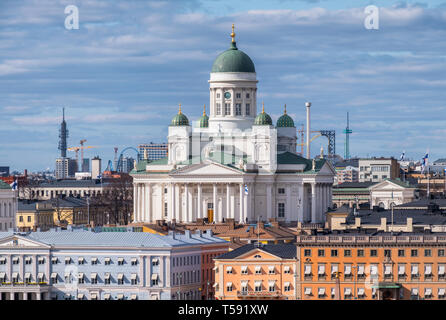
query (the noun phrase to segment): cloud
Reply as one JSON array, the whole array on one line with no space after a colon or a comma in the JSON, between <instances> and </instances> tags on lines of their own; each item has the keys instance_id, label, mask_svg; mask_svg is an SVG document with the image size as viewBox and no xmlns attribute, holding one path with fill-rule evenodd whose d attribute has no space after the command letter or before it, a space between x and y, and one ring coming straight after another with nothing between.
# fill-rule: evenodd
<instances>
[{"instance_id":1,"label":"cloud","mask_svg":"<svg viewBox=\"0 0 446 320\"><path fill-rule=\"evenodd\" d=\"M149 141L165 141L169 122L176 113L179 101L190 121L199 118L204 102L209 107L209 72L214 58L229 47L231 24L235 22L237 46L254 60L258 78L258 101L264 100L268 112L275 119L282 114L285 102L297 125L305 119L304 101L313 102L312 121L314 128L336 129L338 134L338 152L342 154L343 131L347 111L349 111L353 130L351 150L356 155L391 153L400 153L399 146L411 146L406 152L415 154L426 147L424 139L432 139L431 153L440 155L446 148L446 143L441 138L443 125L438 116L445 112L446 91L444 55L446 51L446 9L440 6L431 8L421 4L395 3L380 7L380 30L365 30L364 23L364 7L343 8L328 1L280 1L272 4L252 1L252 5L228 0L224 3L196 1L121 1L37 0L17 1L5 0L0 5L0 125L8 138L0 141L0 157L15 167L36 169L51 166L58 153L57 139L62 107L66 107L70 143L86 137L100 147L105 157L112 157L112 145L126 146ZM80 29L68 31L62 26L66 15L62 11L68 3L78 5L80 14ZM29 165L25 151L39 136L38 146L49 151L42 155L36 153L33 163ZM18 140L16 147L10 147L9 140Z\"/></svg>"}]
</instances>

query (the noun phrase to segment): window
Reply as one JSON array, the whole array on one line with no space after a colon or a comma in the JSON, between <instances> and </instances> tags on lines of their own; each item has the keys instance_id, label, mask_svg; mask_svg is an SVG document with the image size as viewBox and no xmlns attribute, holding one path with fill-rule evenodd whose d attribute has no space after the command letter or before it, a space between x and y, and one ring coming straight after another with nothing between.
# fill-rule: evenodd
<instances>
[{"instance_id":1,"label":"window","mask_svg":"<svg viewBox=\"0 0 446 320\"><path fill-rule=\"evenodd\" d=\"M136 266L138 263L137 259L136 258L132 258L131 260L131 264L132 266Z\"/></svg>"},{"instance_id":2,"label":"window","mask_svg":"<svg viewBox=\"0 0 446 320\"><path fill-rule=\"evenodd\" d=\"M81 265L83 265L85 263L85 259L82 257L81 256L78 260L78 264Z\"/></svg>"},{"instance_id":3,"label":"window","mask_svg":"<svg viewBox=\"0 0 446 320\"><path fill-rule=\"evenodd\" d=\"M417 257L418 255L418 250L416 249L412 249L411 252L411 257Z\"/></svg>"},{"instance_id":4,"label":"window","mask_svg":"<svg viewBox=\"0 0 446 320\"><path fill-rule=\"evenodd\" d=\"M32 260L31 261L31 257L27 257L26 259L25 257L25 264L27 265L31 264Z\"/></svg>"},{"instance_id":5,"label":"window","mask_svg":"<svg viewBox=\"0 0 446 320\"><path fill-rule=\"evenodd\" d=\"M275 274L275 270L274 266L269 266L268 270L269 268L269 274Z\"/></svg>"},{"instance_id":6,"label":"window","mask_svg":"<svg viewBox=\"0 0 446 320\"><path fill-rule=\"evenodd\" d=\"M285 188L278 188L278 193L281 194L285 194Z\"/></svg>"},{"instance_id":7,"label":"window","mask_svg":"<svg viewBox=\"0 0 446 320\"><path fill-rule=\"evenodd\" d=\"M12 263L15 264L19 264L19 258L18 257L14 257L12 260Z\"/></svg>"},{"instance_id":8,"label":"window","mask_svg":"<svg viewBox=\"0 0 446 320\"><path fill-rule=\"evenodd\" d=\"M241 269L241 274L248 274L248 271L247 266L242 266Z\"/></svg>"},{"instance_id":9,"label":"window","mask_svg":"<svg viewBox=\"0 0 446 320\"><path fill-rule=\"evenodd\" d=\"M121 272L120 275L119 273L117 278L118 282L118 285L123 285L124 283L124 276Z\"/></svg>"},{"instance_id":10,"label":"window","mask_svg":"<svg viewBox=\"0 0 446 320\"><path fill-rule=\"evenodd\" d=\"M440 257L444 257L445 255L445 250L443 249L439 249L438 252L438 256Z\"/></svg>"},{"instance_id":11,"label":"window","mask_svg":"<svg viewBox=\"0 0 446 320\"><path fill-rule=\"evenodd\" d=\"M228 292L232 292L233 286L232 288L232 283L230 282L228 282L226 287Z\"/></svg>"},{"instance_id":12,"label":"window","mask_svg":"<svg viewBox=\"0 0 446 320\"><path fill-rule=\"evenodd\" d=\"M124 265L124 258L118 258L118 265Z\"/></svg>"},{"instance_id":13,"label":"window","mask_svg":"<svg viewBox=\"0 0 446 320\"><path fill-rule=\"evenodd\" d=\"M92 258L91 261L92 266L93 265L97 265L98 263L98 259L96 258Z\"/></svg>"},{"instance_id":14,"label":"window","mask_svg":"<svg viewBox=\"0 0 446 320\"><path fill-rule=\"evenodd\" d=\"M151 282L152 286L157 286L159 283L159 279L157 274L152 274L152 277ZM180 279L181 281L181 276Z\"/></svg>"},{"instance_id":15,"label":"window","mask_svg":"<svg viewBox=\"0 0 446 320\"><path fill-rule=\"evenodd\" d=\"M23 222L23 216L19 216L19 222Z\"/></svg>"},{"instance_id":16,"label":"window","mask_svg":"<svg viewBox=\"0 0 446 320\"><path fill-rule=\"evenodd\" d=\"M364 257L364 250L362 249L358 249L357 254L358 257Z\"/></svg>"},{"instance_id":17,"label":"window","mask_svg":"<svg viewBox=\"0 0 446 320\"><path fill-rule=\"evenodd\" d=\"M424 252L424 256L427 257L431 257L432 256L432 252L431 249L425 249Z\"/></svg>"},{"instance_id":18,"label":"window","mask_svg":"<svg viewBox=\"0 0 446 320\"><path fill-rule=\"evenodd\" d=\"M31 222L31 216L27 216L27 222Z\"/></svg>"},{"instance_id":19,"label":"window","mask_svg":"<svg viewBox=\"0 0 446 320\"><path fill-rule=\"evenodd\" d=\"M255 282L255 292L261 292L262 290L262 286L261 282Z\"/></svg>"},{"instance_id":20,"label":"window","mask_svg":"<svg viewBox=\"0 0 446 320\"><path fill-rule=\"evenodd\" d=\"M137 274L132 274L131 279L131 284L133 285L137 285L138 281L137 280Z\"/></svg>"},{"instance_id":21,"label":"window","mask_svg":"<svg viewBox=\"0 0 446 320\"><path fill-rule=\"evenodd\" d=\"M241 93L236 93L236 97L237 99L241 99Z\"/></svg>"},{"instance_id":22,"label":"window","mask_svg":"<svg viewBox=\"0 0 446 320\"><path fill-rule=\"evenodd\" d=\"M255 270L255 274L261 274L261 267L260 266L256 266Z\"/></svg>"},{"instance_id":23,"label":"window","mask_svg":"<svg viewBox=\"0 0 446 320\"><path fill-rule=\"evenodd\" d=\"M269 292L275 292L275 284L273 283L269 283Z\"/></svg>"},{"instance_id":24,"label":"window","mask_svg":"<svg viewBox=\"0 0 446 320\"><path fill-rule=\"evenodd\" d=\"M105 258L104 263L106 265L110 265L111 263L111 259L109 258Z\"/></svg>"},{"instance_id":25,"label":"window","mask_svg":"<svg viewBox=\"0 0 446 320\"><path fill-rule=\"evenodd\" d=\"M80 284L84 284L84 275L83 273L79 273L78 276L78 283Z\"/></svg>"},{"instance_id":26,"label":"window","mask_svg":"<svg viewBox=\"0 0 446 320\"><path fill-rule=\"evenodd\" d=\"M104 277L104 284L106 285L110 285L111 281L110 277L110 273L106 273Z\"/></svg>"},{"instance_id":27,"label":"window","mask_svg":"<svg viewBox=\"0 0 446 320\"><path fill-rule=\"evenodd\" d=\"M319 249L318 252L318 256L320 257L324 257L325 255L325 250L321 249Z\"/></svg>"},{"instance_id":28,"label":"window","mask_svg":"<svg viewBox=\"0 0 446 320\"><path fill-rule=\"evenodd\" d=\"M236 105L235 112L236 110L236 115L241 115L242 113L241 109L241 105L242 104L238 103Z\"/></svg>"},{"instance_id":29,"label":"window","mask_svg":"<svg viewBox=\"0 0 446 320\"><path fill-rule=\"evenodd\" d=\"M217 98L220 98L221 96L220 92L219 94L218 92L216 95Z\"/></svg>"},{"instance_id":30,"label":"window","mask_svg":"<svg viewBox=\"0 0 446 320\"><path fill-rule=\"evenodd\" d=\"M250 97L250 93L246 93L246 98L249 99Z\"/></svg>"},{"instance_id":31,"label":"window","mask_svg":"<svg viewBox=\"0 0 446 320\"><path fill-rule=\"evenodd\" d=\"M310 256L311 256L311 249L305 249L304 252L304 256L307 256L305 257Z\"/></svg>"},{"instance_id":32,"label":"window","mask_svg":"<svg viewBox=\"0 0 446 320\"><path fill-rule=\"evenodd\" d=\"M377 250L373 249L371 250L370 251L370 256L372 257L376 257L377 255Z\"/></svg>"},{"instance_id":33,"label":"window","mask_svg":"<svg viewBox=\"0 0 446 320\"><path fill-rule=\"evenodd\" d=\"M291 287L290 282L285 282L284 285L284 291L287 292L291 291Z\"/></svg>"},{"instance_id":34,"label":"window","mask_svg":"<svg viewBox=\"0 0 446 320\"><path fill-rule=\"evenodd\" d=\"M221 115L221 105L222 104L218 103L216 105L216 113L217 115Z\"/></svg>"},{"instance_id":35,"label":"window","mask_svg":"<svg viewBox=\"0 0 446 320\"><path fill-rule=\"evenodd\" d=\"M45 258L43 257L39 257L38 262L39 265L44 264L45 264Z\"/></svg>"},{"instance_id":36,"label":"window","mask_svg":"<svg viewBox=\"0 0 446 320\"><path fill-rule=\"evenodd\" d=\"M232 274L233 272L232 266L227 266L226 271L227 274Z\"/></svg>"},{"instance_id":37,"label":"window","mask_svg":"<svg viewBox=\"0 0 446 320\"><path fill-rule=\"evenodd\" d=\"M245 111L246 115L248 115L249 117L250 113L250 105L248 102L245 106Z\"/></svg>"},{"instance_id":38,"label":"window","mask_svg":"<svg viewBox=\"0 0 446 320\"><path fill-rule=\"evenodd\" d=\"M335 250L331 250L331 256L333 257L337 257L338 255L338 250L334 249Z\"/></svg>"},{"instance_id":39,"label":"window","mask_svg":"<svg viewBox=\"0 0 446 320\"><path fill-rule=\"evenodd\" d=\"M278 217L281 218L285 217L285 203L278 203Z\"/></svg>"},{"instance_id":40,"label":"window","mask_svg":"<svg viewBox=\"0 0 446 320\"><path fill-rule=\"evenodd\" d=\"M284 266L284 274L290 274L291 273L290 270L290 266Z\"/></svg>"},{"instance_id":41,"label":"window","mask_svg":"<svg viewBox=\"0 0 446 320\"><path fill-rule=\"evenodd\" d=\"M230 110L231 108L231 104L229 103L225 103L225 115L229 115L231 114Z\"/></svg>"},{"instance_id":42,"label":"window","mask_svg":"<svg viewBox=\"0 0 446 320\"><path fill-rule=\"evenodd\" d=\"M91 280L91 284L97 284L97 277L93 277L92 275L90 282Z\"/></svg>"},{"instance_id":43,"label":"window","mask_svg":"<svg viewBox=\"0 0 446 320\"><path fill-rule=\"evenodd\" d=\"M398 257L404 257L405 255L405 250L403 249L399 249L398 252Z\"/></svg>"},{"instance_id":44,"label":"window","mask_svg":"<svg viewBox=\"0 0 446 320\"><path fill-rule=\"evenodd\" d=\"M344 251L344 257L351 257L351 250L347 249L345 250Z\"/></svg>"}]
</instances>

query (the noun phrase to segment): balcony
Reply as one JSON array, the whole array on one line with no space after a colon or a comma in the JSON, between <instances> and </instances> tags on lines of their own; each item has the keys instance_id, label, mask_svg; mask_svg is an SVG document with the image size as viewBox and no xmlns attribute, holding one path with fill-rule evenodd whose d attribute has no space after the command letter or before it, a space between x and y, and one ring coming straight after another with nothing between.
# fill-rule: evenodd
<instances>
[{"instance_id":1,"label":"balcony","mask_svg":"<svg viewBox=\"0 0 446 320\"><path fill-rule=\"evenodd\" d=\"M272 292L270 291L237 291L237 297L243 299L263 299L261 298L270 299L276 299L281 297L281 290L277 290Z\"/></svg>"},{"instance_id":2,"label":"balcony","mask_svg":"<svg viewBox=\"0 0 446 320\"><path fill-rule=\"evenodd\" d=\"M48 283L46 282L0 282L0 287L37 287L48 286Z\"/></svg>"}]
</instances>

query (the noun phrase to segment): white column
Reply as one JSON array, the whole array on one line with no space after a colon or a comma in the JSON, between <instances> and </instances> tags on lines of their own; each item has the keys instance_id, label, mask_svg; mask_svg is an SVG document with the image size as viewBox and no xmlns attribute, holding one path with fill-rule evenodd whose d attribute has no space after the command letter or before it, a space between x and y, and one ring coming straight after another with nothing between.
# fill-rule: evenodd
<instances>
[{"instance_id":1,"label":"white column","mask_svg":"<svg viewBox=\"0 0 446 320\"><path fill-rule=\"evenodd\" d=\"M188 216L188 220L191 222L193 222L192 214L193 208L193 187L191 186L188 191L188 195L187 195L189 199L188 202L188 208L187 212Z\"/></svg>"},{"instance_id":2,"label":"white column","mask_svg":"<svg viewBox=\"0 0 446 320\"><path fill-rule=\"evenodd\" d=\"M152 208L152 188L151 183L148 183L147 188L147 202L148 200L147 209L147 217L146 221L149 222L154 222Z\"/></svg>"},{"instance_id":3,"label":"white column","mask_svg":"<svg viewBox=\"0 0 446 320\"><path fill-rule=\"evenodd\" d=\"M216 221L217 211L217 186L214 182L213 187L213 217L214 221Z\"/></svg>"},{"instance_id":4,"label":"white column","mask_svg":"<svg viewBox=\"0 0 446 320\"><path fill-rule=\"evenodd\" d=\"M160 211L161 217L158 219L163 220L164 218L164 214L165 216L164 209L164 190L165 188L163 184L160 184Z\"/></svg>"},{"instance_id":5,"label":"white column","mask_svg":"<svg viewBox=\"0 0 446 320\"><path fill-rule=\"evenodd\" d=\"M271 184L267 184L266 191L267 195L266 196L267 200L266 202L267 216L267 220L271 218L272 216L272 186Z\"/></svg>"},{"instance_id":6,"label":"white column","mask_svg":"<svg viewBox=\"0 0 446 320\"><path fill-rule=\"evenodd\" d=\"M133 218L134 222L139 222L139 217L136 204L137 202L137 190L136 183L134 183L133 186Z\"/></svg>"},{"instance_id":7,"label":"white column","mask_svg":"<svg viewBox=\"0 0 446 320\"><path fill-rule=\"evenodd\" d=\"M230 187L231 209L231 218L234 219L235 219L235 216L236 198L234 186L231 183Z\"/></svg>"},{"instance_id":8,"label":"white column","mask_svg":"<svg viewBox=\"0 0 446 320\"><path fill-rule=\"evenodd\" d=\"M226 185L226 218L231 218L231 198L230 185L228 182Z\"/></svg>"},{"instance_id":9,"label":"white column","mask_svg":"<svg viewBox=\"0 0 446 320\"><path fill-rule=\"evenodd\" d=\"M243 221L245 224L248 217L248 195L246 195L245 193L245 189L243 184L243 205L244 219ZM248 193L249 195L249 187L248 189Z\"/></svg>"},{"instance_id":10,"label":"white column","mask_svg":"<svg viewBox=\"0 0 446 320\"><path fill-rule=\"evenodd\" d=\"M143 200L142 185L140 182L138 185L138 205L137 203L138 209L138 216L141 222L143 215Z\"/></svg>"},{"instance_id":11,"label":"white column","mask_svg":"<svg viewBox=\"0 0 446 320\"><path fill-rule=\"evenodd\" d=\"M317 223L317 215L316 217L317 212L316 195L316 184L317 183L313 182L311 184L311 222L313 223Z\"/></svg>"},{"instance_id":12,"label":"white column","mask_svg":"<svg viewBox=\"0 0 446 320\"><path fill-rule=\"evenodd\" d=\"M182 200L180 196L181 194L180 190L180 186L179 184L175 184L175 197L174 195L175 203L174 201L175 207L175 216L176 222L179 222L180 220L180 208L182 205Z\"/></svg>"},{"instance_id":13,"label":"white column","mask_svg":"<svg viewBox=\"0 0 446 320\"><path fill-rule=\"evenodd\" d=\"M141 215L142 221L145 221L146 213L146 186L143 182L143 184L141 184L141 190L142 202L142 206Z\"/></svg>"},{"instance_id":14,"label":"white column","mask_svg":"<svg viewBox=\"0 0 446 320\"><path fill-rule=\"evenodd\" d=\"M188 184L186 183L184 188L185 200L185 208L183 216L182 215L183 222L189 222L188 219L189 203L188 188Z\"/></svg>"},{"instance_id":15,"label":"white column","mask_svg":"<svg viewBox=\"0 0 446 320\"><path fill-rule=\"evenodd\" d=\"M173 198L174 196L174 184L172 183L170 183L169 188L168 206L168 220L171 221L174 216L174 208L173 210L174 204Z\"/></svg>"},{"instance_id":16,"label":"white column","mask_svg":"<svg viewBox=\"0 0 446 320\"><path fill-rule=\"evenodd\" d=\"M286 186L286 201L285 220L287 221L289 221L293 220L292 213L291 194L291 186L292 185L288 184Z\"/></svg>"},{"instance_id":17,"label":"white column","mask_svg":"<svg viewBox=\"0 0 446 320\"><path fill-rule=\"evenodd\" d=\"M198 193L197 210L197 217L199 218L203 218L202 207L202 187L200 183L198 183Z\"/></svg>"},{"instance_id":18,"label":"white column","mask_svg":"<svg viewBox=\"0 0 446 320\"><path fill-rule=\"evenodd\" d=\"M239 204L240 216L239 214L240 219L240 223L245 223L244 212L243 208L244 206L244 199L243 194L244 196L243 188L243 184L242 182L239 186L239 190L240 194L239 193L240 200L239 198L240 206Z\"/></svg>"}]
</instances>

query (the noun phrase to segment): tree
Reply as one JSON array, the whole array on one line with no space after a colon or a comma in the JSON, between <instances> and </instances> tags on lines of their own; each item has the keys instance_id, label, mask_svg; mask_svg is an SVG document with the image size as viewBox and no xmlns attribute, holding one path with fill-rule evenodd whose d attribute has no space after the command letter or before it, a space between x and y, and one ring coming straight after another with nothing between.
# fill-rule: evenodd
<instances>
[{"instance_id":1,"label":"tree","mask_svg":"<svg viewBox=\"0 0 446 320\"><path fill-rule=\"evenodd\" d=\"M33 200L38 199L37 188L38 190L39 185L39 181L36 177L32 176L28 176L25 180L19 181L18 186L18 191L19 197L20 199Z\"/></svg>"},{"instance_id":2,"label":"tree","mask_svg":"<svg viewBox=\"0 0 446 320\"><path fill-rule=\"evenodd\" d=\"M108 181L104 187L102 193L99 197L99 201L105 208L104 214L109 214L109 223L116 224L122 224L127 225L131 214L133 210L133 178L129 175L125 173L121 173L119 178L114 178Z\"/></svg>"}]
</instances>

